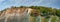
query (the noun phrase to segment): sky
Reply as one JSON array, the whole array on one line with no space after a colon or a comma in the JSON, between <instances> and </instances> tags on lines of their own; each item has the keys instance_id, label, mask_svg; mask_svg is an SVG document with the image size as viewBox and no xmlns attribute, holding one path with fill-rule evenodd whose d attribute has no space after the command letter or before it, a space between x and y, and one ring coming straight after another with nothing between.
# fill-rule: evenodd
<instances>
[{"instance_id":1,"label":"sky","mask_svg":"<svg viewBox=\"0 0 60 22\"><path fill-rule=\"evenodd\" d=\"M44 6L49 7L56 8L60 9L60 0L0 0L0 11L5 9L6 8L13 6Z\"/></svg>"}]
</instances>

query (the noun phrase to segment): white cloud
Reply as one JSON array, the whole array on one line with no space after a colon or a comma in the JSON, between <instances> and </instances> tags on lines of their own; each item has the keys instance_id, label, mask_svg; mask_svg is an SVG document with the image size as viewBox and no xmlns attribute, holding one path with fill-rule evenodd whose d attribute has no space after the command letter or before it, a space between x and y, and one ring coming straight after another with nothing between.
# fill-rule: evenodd
<instances>
[{"instance_id":1,"label":"white cloud","mask_svg":"<svg viewBox=\"0 0 60 22\"><path fill-rule=\"evenodd\" d=\"M34 4L35 5L42 2L43 1L45 0L39 0L38 2L36 1L33 2L29 5L33 5Z\"/></svg>"},{"instance_id":2,"label":"white cloud","mask_svg":"<svg viewBox=\"0 0 60 22\"><path fill-rule=\"evenodd\" d=\"M36 4L41 3L45 0L41 0L36 3Z\"/></svg>"},{"instance_id":3,"label":"white cloud","mask_svg":"<svg viewBox=\"0 0 60 22\"><path fill-rule=\"evenodd\" d=\"M0 0L0 2L6 1L4 0Z\"/></svg>"},{"instance_id":4,"label":"white cloud","mask_svg":"<svg viewBox=\"0 0 60 22\"><path fill-rule=\"evenodd\" d=\"M48 3L43 6L47 6L52 4L57 1L55 0L49 0L49 3Z\"/></svg>"},{"instance_id":5,"label":"white cloud","mask_svg":"<svg viewBox=\"0 0 60 22\"><path fill-rule=\"evenodd\" d=\"M0 3L4 1L6 0L0 0Z\"/></svg>"}]
</instances>

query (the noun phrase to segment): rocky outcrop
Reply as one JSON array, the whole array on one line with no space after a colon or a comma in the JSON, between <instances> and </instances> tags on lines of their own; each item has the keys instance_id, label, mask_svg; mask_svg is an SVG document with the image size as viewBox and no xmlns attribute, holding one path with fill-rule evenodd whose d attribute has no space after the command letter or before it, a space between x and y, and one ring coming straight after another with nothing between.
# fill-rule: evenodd
<instances>
[{"instance_id":1,"label":"rocky outcrop","mask_svg":"<svg viewBox=\"0 0 60 22\"><path fill-rule=\"evenodd\" d=\"M31 15L29 15L32 9L30 8L11 8L7 9L0 14L0 22L29 22L29 16Z\"/></svg>"}]
</instances>

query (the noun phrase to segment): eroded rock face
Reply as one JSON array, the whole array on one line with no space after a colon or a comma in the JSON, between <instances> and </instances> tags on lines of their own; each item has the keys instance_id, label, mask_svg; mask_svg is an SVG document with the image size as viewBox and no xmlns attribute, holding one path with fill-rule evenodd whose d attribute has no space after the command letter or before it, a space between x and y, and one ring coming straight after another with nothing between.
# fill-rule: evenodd
<instances>
[{"instance_id":1,"label":"eroded rock face","mask_svg":"<svg viewBox=\"0 0 60 22\"><path fill-rule=\"evenodd\" d=\"M4 11L3 12L0 16L0 22L29 22L29 19L30 15L28 14L30 14L32 9L30 8L11 8L9 9L8 9Z\"/></svg>"}]
</instances>

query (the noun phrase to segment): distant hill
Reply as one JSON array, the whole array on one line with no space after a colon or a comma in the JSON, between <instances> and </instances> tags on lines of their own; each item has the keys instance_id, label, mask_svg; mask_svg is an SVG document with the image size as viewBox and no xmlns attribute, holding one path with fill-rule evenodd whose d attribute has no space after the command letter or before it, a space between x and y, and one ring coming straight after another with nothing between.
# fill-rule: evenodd
<instances>
[{"instance_id":1,"label":"distant hill","mask_svg":"<svg viewBox=\"0 0 60 22\"><path fill-rule=\"evenodd\" d=\"M52 8L52 7L44 7L44 6L29 6L28 8L27 6L20 6L20 7L15 7L15 6L12 6L11 8L7 8L1 11L0 11L0 20L3 19L7 18L7 21L11 21L9 19L13 18L12 19L15 19L15 18L21 18L21 20L23 21L22 19L24 19L24 18L27 14L29 14L31 18L30 19L33 20L31 22L35 22L33 21L34 18L36 19L38 16L41 16L43 20L46 21L44 20L46 18L46 19L52 18L55 19L56 16L60 18L60 9ZM16 16L16 17L15 16ZM19 16L19 17L18 17ZM14 18L15 17L15 18ZM54 18L53 17L54 17ZM14 20L15 21L15 20ZM36 20L35 21L36 21ZM43 22L43 21L42 22Z\"/></svg>"},{"instance_id":2,"label":"distant hill","mask_svg":"<svg viewBox=\"0 0 60 22\"><path fill-rule=\"evenodd\" d=\"M43 16L44 14L45 17L45 13L47 15L55 15L59 17L60 17L60 9L58 9L50 7L38 6L28 6L30 7L24 6L17 7L11 6L13 7L5 9L1 11L0 11L2 15L2 11L3 13L4 11L12 9L13 10L17 9L21 9L24 8L22 9L28 8L35 9L35 11L39 11L37 12L42 13L39 15ZM41 14L43 13L43 15Z\"/></svg>"}]
</instances>

